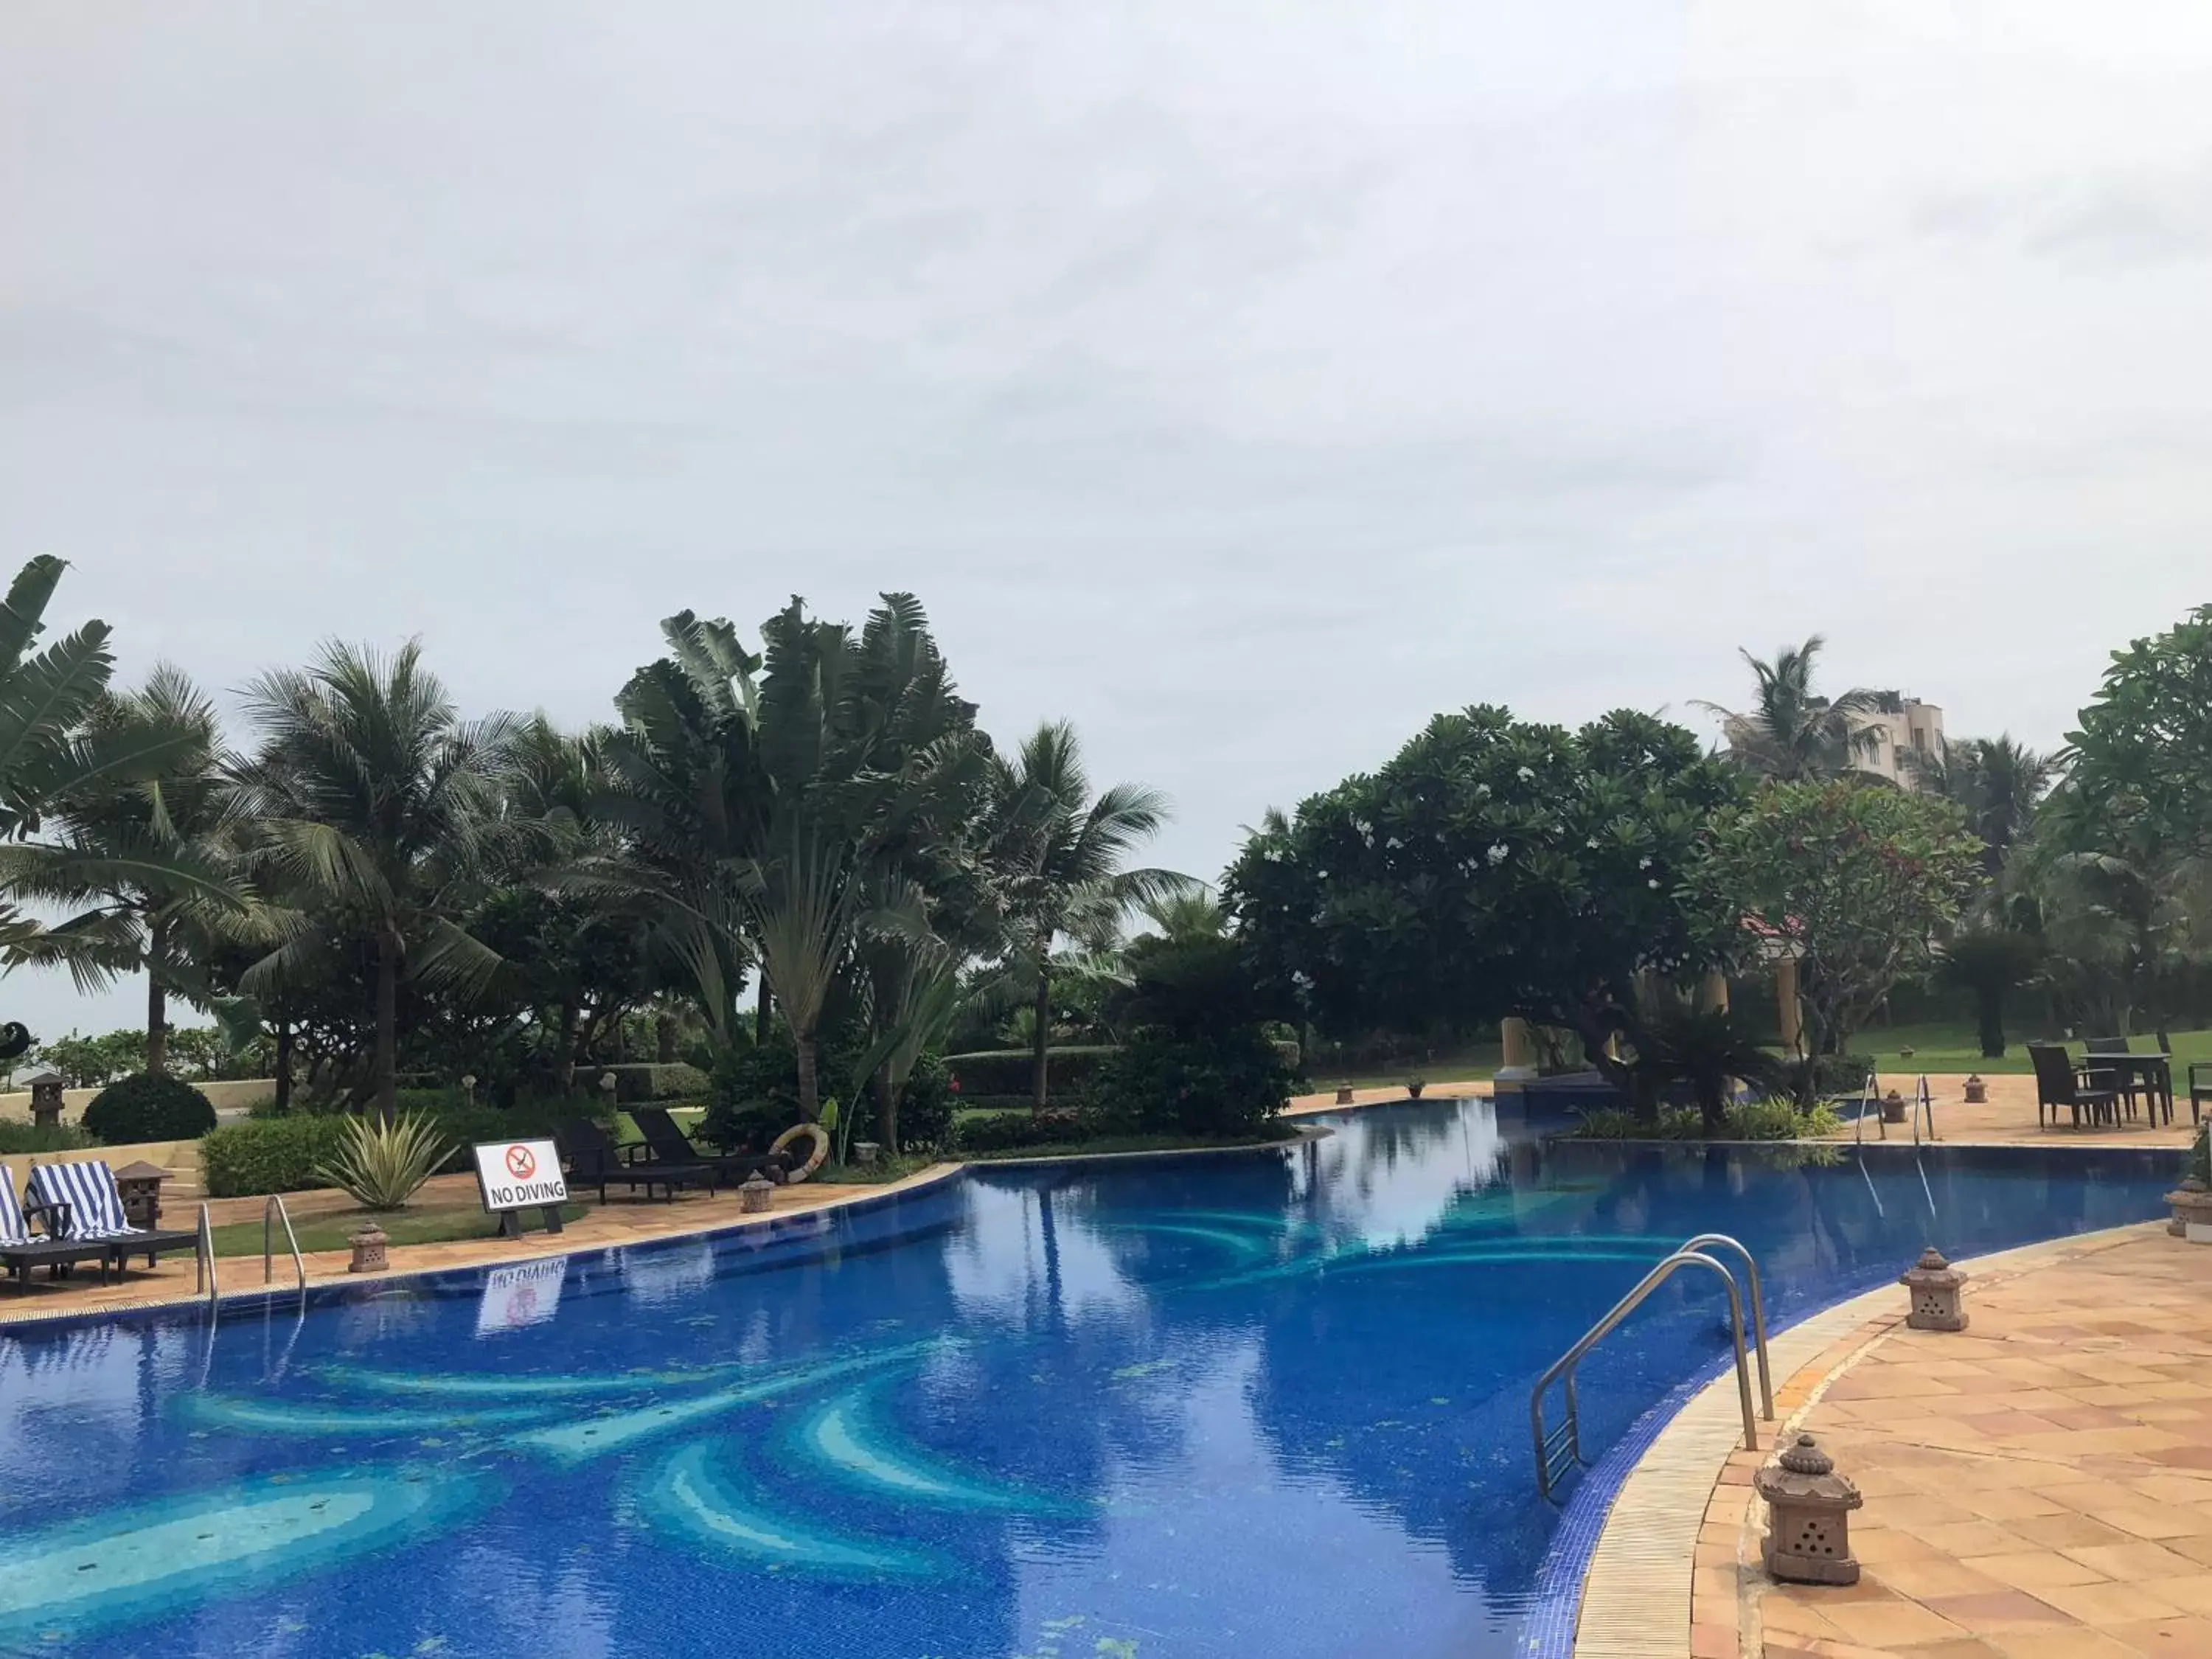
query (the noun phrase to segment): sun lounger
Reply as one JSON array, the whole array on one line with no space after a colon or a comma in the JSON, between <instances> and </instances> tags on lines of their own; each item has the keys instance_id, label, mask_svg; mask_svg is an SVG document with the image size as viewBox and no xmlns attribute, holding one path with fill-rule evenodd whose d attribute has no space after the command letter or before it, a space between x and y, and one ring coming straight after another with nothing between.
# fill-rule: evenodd
<instances>
[{"instance_id":1,"label":"sun lounger","mask_svg":"<svg viewBox=\"0 0 2212 1659\"><path fill-rule=\"evenodd\" d=\"M629 1111L654 1162L667 1164L704 1163L711 1164L722 1185L738 1185L756 1172L781 1185L787 1178L793 1163L787 1155L776 1153L714 1154L698 1148L675 1121L666 1108L639 1107Z\"/></svg>"},{"instance_id":2,"label":"sun lounger","mask_svg":"<svg viewBox=\"0 0 2212 1659\"><path fill-rule=\"evenodd\" d=\"M103 1243L118 1269L126 1267L130 1256L143 1250L151 1268L162 1251L198 1249L198 1234L191 1231L139 1229L130 1224L112 1169L102 1160L40 1164L32 1171L29 1191L37 1202L61 1213L61 1236L72 1241Z\"/></svg>"},{"instance_id":3,"label":"sun lounger","mask_svg":"<svg viewBox=\"0 0 2212 1659\"><path fill-rule=\"evenodd\" d=\"M0 1164L0 1262L9 1277L27 1280L31 1267L45 1263L55 1277L80 1260L98 1261L104 1283L111 1249L105 1241L79 1240L57 1235L56 1228L63 1224L50 1206L35 1201L27 1207L18 1198L10 1170ZM28 1224L35 1218L46 1231L43 1236L33 1234Z\"/></svg>"},{"instance_id":4,"label":"sun lounger","mask_svg":"<svg viewBox=\"0 0 2212 1659\"><path fill-rule=\"evenodd\" d=\"M556 1129L555 1139L572 1186L597 1186L602 1204L606 1202L610 1186L623 1186L634 1192L641 1187L649 1200L656 1186L663 1188L671 1201L678 1186L699 1186L713 1191L716 1173L710 1164L699 1161L669 1162L649 1158L627 1159L607 1130L593 1120L580 1118L566 1121Z\"/></svg>"}]
</instances>

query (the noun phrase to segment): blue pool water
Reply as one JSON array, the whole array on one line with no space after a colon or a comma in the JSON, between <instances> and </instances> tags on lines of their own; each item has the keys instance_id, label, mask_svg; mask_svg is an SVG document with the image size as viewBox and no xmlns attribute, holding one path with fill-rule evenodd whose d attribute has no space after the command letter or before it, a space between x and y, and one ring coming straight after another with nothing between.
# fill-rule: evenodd
<instances>
[{"instance_id":1,"label":"blue pool water","mask_svg":"<svg viewBox=\"0 0 2212 1659\"><path fill-rule=\"evenodd\" d=\"M1327 1140L1249 1155L987 1172L826 1218L520 1270L393 1282L300 1312L297 1304L45 1328L0 1335L0 1655L318 1659L485 1655L879 1659L1480 1659L1547 1650L1559 1626L1559 1513L1535 1497L1526 1413L1530 1381L1660 1255L1695 1231L1735 1233L1759 1255L1776 1325L1894 1276L1930 1240L1956 1255L2153 1216L2176 1161L2154 1153L1878 1149L1811 1164L1790 1151L1544 1146L1475 1101L1347 1113ZM1680 1276L1583 1368L1584 1444L1596 1454L1724 1351L1718 1288Z\"/></svg>"}]
</instances>

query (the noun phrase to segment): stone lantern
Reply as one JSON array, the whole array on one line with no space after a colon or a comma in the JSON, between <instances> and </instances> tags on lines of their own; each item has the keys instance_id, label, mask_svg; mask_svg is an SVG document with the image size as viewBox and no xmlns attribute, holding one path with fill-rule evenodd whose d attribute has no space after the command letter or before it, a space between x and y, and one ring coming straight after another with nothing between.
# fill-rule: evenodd
<instances>
[{"instance_id":1,"label":"stone lantern","mask_svg":"<svg viewBox=\"0 0 2212 1659\"><path fill-rule=\"evenodd\" d=\"M155 1230L161 1215L160 1188L168 1172L166 1169L139 1160L112 1172L128 1224L146 1231Z\"/></svg>"},{"instance_id":2,"label":"stone lantern","mask_svg":"<svg viewBox=\"0 0 2212 1659\"><path fill-rule=\"evenodd\" d=\"M1987 1100L1987 1084L1978 1074L1970 1074L1964 1085L1964 1099L1966 1103L1985 1103Z\"/></svg>"},{"instance_id":3,"label":"stone lantern","mask_svg":"<svg viewBox=\"0 0 2212 1659\"><path fill-rule=\"evenodd\" d=\"M775 1185L757 1171L739 1187L741 1212L750 1213L769 1212L772 1207Z\"/></svg>"},{"instance_id":4,"label":"stone lantern","mask_svg":"<svg viewBox=\"0 0 2212 1659\"><path fill-rule=\"evenodd\" d=\"M1901 1124L1906 1121L1906 1103L1899 1092L1893 1087L1881 1100L1880 1107L1881 1122L1887 1124Z\"/></svg>"},{"instance_id":5,"label":"stone lantern","mask_svg":"<svg viewBox=\"0 0 2212 1659\"><path fill-rule=\"evenodd\" d=\"M2171 1207L2172 1217L2167 1230L2171 1235L2202 1243L2212 1243L2212 1189L2194 1176L2184 1179L2175 1190L2166 1194L2165 1200Z\"/></svg>"},{"instance_id":6,"label":"stone lantern","mask_svg":"<svg viewBox=\"0 0 2212 1659\"><path fill-rule=\"evenodd\" d=\"M54 1128L59 1126L64 1104L64 1080L59 1073L50 1071L33 1077L31 1088L31 1111L34 1126L44 1128Z\"/></svg>"},{"instance_id":7,"label":"stone lantern","mask_svg":"<svg viewBox=\"0 0 2212 1659\"><path fill-rule=\"evenodd\" d=\"M366 1223L349 1237L351 1255L348 1272L358 1273L385 1271L387 1267L388 1237L374 1221Z\"/></svg>"},{"instance_id":8,"label":"stone lantern","mask_svg":"<svg viewBox=\"0 0 2212 1659\"><path fill-rule=\"evenodd\" d=\"M1768 1574L1778 1582L1846 1586L1858 1583L1861 1567L1850 1553L1847 1516L1864 1501L1852 1481L1835 1474L1833 1462L1808 1432L1753 1476L1754 1491L1770 1506L1770 1523L1761 1554Z\"/></svg>"},{"instance_id":9,"label":"stone lantern","mask_svg":"<svg viewBox=\"0 0 2212 1659\"><path fill-rule=\"evenodd\" d=\"M1966 1329L1969 1318L1961 1304L1961 1290L1969 1275L1949 1266L1945 1258L1931 1246L1924 1249L1916 1266L1901 1276L1899 1282L1911 1291L1911 1305L1906 1322L1909 1328L1920 1330L1958 1332Z\"/></svg>"}]
</instances>

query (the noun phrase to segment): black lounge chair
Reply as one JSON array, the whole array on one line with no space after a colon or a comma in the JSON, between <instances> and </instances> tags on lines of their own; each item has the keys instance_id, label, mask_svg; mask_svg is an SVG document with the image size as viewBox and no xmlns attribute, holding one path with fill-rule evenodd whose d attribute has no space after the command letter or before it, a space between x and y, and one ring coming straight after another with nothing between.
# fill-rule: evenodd
<instances>
[{"instance_id":1,"label":"black lounge chair","mask_svg":"<svg viewBox=\"0 0 2212 1659\"><path fill-rule=\"evenodd\" d=\"M639 1106L629 1112L653 1161L672 1164L693 1162L711 1164L722 1184L736 1186L757 1173L778 1185L785 1182L794 1162L786 1154L774 1152L719 1154L699 1149L676 1122L666 1108Z\"/></svg>"},{"instance_id":2,"label":"black lounge chair","mask_svg":"<svg viewBox=\"0 0 2212 1659\"><path fill-rule=\"evenodd\" d=\"M712 1195L716 1173L713 1166L699 1160L669 1162L649 1158L627 1158L609 1132L595 1121L579 1117L564 1122L556 1129L555 1139L572 1185L598 1188L601 1203L606 1203L611 1186L622 1186L635 1193L641 1187L649 1200L656 1186L664 1188L668 1200L672 1201L678 1187L703 1187Z\"/></svg>"},{"instance_id":3,"label":"black lounge chair","mask_svg":"<svg viewBox=\"0 0 2212 1659\"><path fill-rule=\"evenodd\" d=\"M2046 1127L2044 1115L2047 1109L2052 1124L2060 1108L2070 1110L2075 1127L2081 1127L2085 1112L2091 1121L2117 1125L2118 1091L2112 1084L2111 1072L2076 1066L2066 1049L2057 1045L2031 1043L2027 1046L2038 1084L2039 1127Z\"/></svg>"},{"instance_id":4,"label":"black lounge chair","mask_svg":"<svg viewBox=\"0 0 2212 1659\"><path fill-rule=\"evenodd\" d=\"M0 1164L0 1262L9 1277L27 1281L33 1267L48 1265L51 1277L59 1278L70 1267L82 1260L99 1262L102 1283L106 1281L111 1248L106 1241L68 1238L66 1235L67 1216L52 1206L34 1200L27 1206L19 1200L10 1172ZM44 1236L32 1234L29 1224L34 1218L46 1231Z\"/></svg>"},{"instance_id":5,"label":"black lounge chair","mask_svg":"<svg viewBox=\"0 0 2212 1659\"><path fill-rule=\"evenodd\" d=\"M198 1237L196 1231L137 1228L130 1223L112 1170L104 1160L86 1160L46 1164L33 1169L28 1191L34 1201L49 1211L48 1230L52 1233L58 1218L58 1234L70 1241L101 1244L118 1271L126 1269L130 1257L143 1249L151 1269L162 1252L198 1249Z\"/></svg>"}]
</instances>

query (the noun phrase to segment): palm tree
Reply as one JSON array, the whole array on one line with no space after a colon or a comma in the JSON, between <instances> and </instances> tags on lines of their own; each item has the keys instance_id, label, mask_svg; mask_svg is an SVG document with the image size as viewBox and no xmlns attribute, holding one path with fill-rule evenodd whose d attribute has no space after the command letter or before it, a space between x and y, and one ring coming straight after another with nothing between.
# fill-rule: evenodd
<instances>
[{"instance_id":1,"label":"palm tree","mask_svg":"<svg viewBox=\"0 0 2212 1659\"><path fill-rule=\"evenodd\" d=\"M1741 652L1755 678L1755 697L1752 708L1741 713L1704 701L1694 705L1720 716L1731 755L1739 765L1759 775L1785 781L1832 778L1859 771L1856 762L1872 756L1879 744L1879 733L1853 719L1879 711L1880 694L1856 688L1832 699L1816 695L1813 689L1814 668L1826 641L1815 634L1799 646L1781 647L1770 663Z\"/></svg>"},{"instance_id":2,"label":"palm tree","mask_svg":"<svg viewBox=\"0 0 2212 1659\"><path fill-rule=\"evenodd\" d=\"M994 765L989 853L1022 971L1034 977L1034 1102L1040 1110L1047 1103L1053 945L1064 933L1091 936L1107 931L1129 905L1182 894L1194 885L1190 878L1162 869L1121 869L1126 858L1158 832L1168 816L1164 797L1142 784L1118 783L1093 796L1072 724L1047 721L1024 741L1012 759Z\"/></svg>"},{"instance_id":3,"label":"palm tree","mask_svg":"<svg viewBox=\"0 0 2212 1659\"><path fill-rule=\"evenodd\" d=\"M213 703L179 670L161 665L137 693L102 696L84 722L88 739L126 743L142 733L188 732L193 744L157 777L137 781L101 777L70 790L55 804L45 842L0 850L0 868L13 891L88 908L49 930L23 951L27 957L67 964L82 990L101 989L120 972L144 971L148 983L145 1067L153 1073L167 1070L167 1002L173 994L221 1013L229 1006L211 984L204 967L222 945L253 937L255 909L232 828L219 725Z\"/></svg>"},{"instance_id":4,"label":"palm tree","mask_svg":"<svg viewBox=\"0 0 2212 1659\"><path fill-rule=\"evenodd\" d=\"M2057 774L2054 761L2012 740L2008 733L1995 739L1966 739L1932 752L1906 751L1906 763L1922 787L1953 801L1966 813L1969 828L1984 842L1984 869L1993 884L2002 875L2013 850L2024 841L2033 825L2038 807Z\"/></svg>"},{"instance_id":5,"label":"palm tree","mask_svg":"<svg viewBox=\"0 0 2212 1659\"><path fill-rule=\"evenodd\" d=\"M197 742L191 732L153 723L104 730L84 730L83 723L98 704L113 672L107 624L92 620L33 657L25 654L43 630L43 615L66 565L59 559L41 556L22 567L0 604L0 841L18 842L35 834L55 802L95 789L152 779L179 764ZM20 960L44 930L12 904L0 905L0 949ZM111 872L119 878L128 869L167 873L171 861L152 849L138 849L116 859ZM15 881L27 860L19 857L0 871L0 888L15 893Z\"/></svg>"},{"instance_id":6,"label":"palm tree","mask_svg":"<svg viewBox=\"0 0 2212 1659\"><path fill-rule=\"evenodd\" d=\"M262 748L235 779L258 861L295 908L283 944L246 970L241 987L249 992L312 975L356 940L374 952L373 1099L387 1121L396 1114L398 988L403 980L467 992L484 986L501 959L455 922L474 897L478 874L501 842L519 832L498 817L514 739L514 721L504 714L465 723L411 641L389 659L368 648L331 642L308 669L269 672L246 688L246 709L263 735Z\"/></svg>"}]
</instances>

